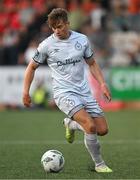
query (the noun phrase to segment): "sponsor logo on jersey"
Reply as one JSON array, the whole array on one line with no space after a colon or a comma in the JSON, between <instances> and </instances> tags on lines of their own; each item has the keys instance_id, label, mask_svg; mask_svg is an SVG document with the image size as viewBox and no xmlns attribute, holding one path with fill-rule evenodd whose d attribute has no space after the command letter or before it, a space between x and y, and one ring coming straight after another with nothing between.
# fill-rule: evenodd
<instances>
[{"instance_id":1,"label":"sponsor logo on jersey","mask_svg":"<svg viewBox=\"0 0 140 180\"><path fill-rule=\"evenodd\" d=\"M71 64L73 64L74 67L75 65L75 64L80 62L82 60L78 59L80 60L74 60L70 58L69 59L65 59L65 61L64 62L60 61L57 61L57 65L60 66Z\"/></svg>"}]
</instances>

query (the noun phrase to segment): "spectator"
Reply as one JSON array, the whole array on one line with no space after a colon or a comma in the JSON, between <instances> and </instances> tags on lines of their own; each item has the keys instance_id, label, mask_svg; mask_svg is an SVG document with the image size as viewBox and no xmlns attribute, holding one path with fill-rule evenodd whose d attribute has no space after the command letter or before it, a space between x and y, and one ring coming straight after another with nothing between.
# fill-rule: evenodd
<instances>
[{"instance_id":1,"label":"spectator","mask_svg":"<svg viewBox=\"0 0 140 180\"><path fill-rule=\"evenodd\" d=\"M36 86L35 90L33 91L32 96L33 104L35 108L46 108L44 109L48 108L52 108L50 109L56 108L56 105L54 101L51 96L51 94L47 90L44 85L44 82L43 81L39 81Z\"/></svg>"},{"instance_id":2,"label":"spectator","mask_svg":"<svg viewBox=\"0 0 140 180\"><path fill-rule=\"evenodd\" d=\"M70 3L69 10L70 10L69 15L70 26L72 30L79 31L80 31L80 29L85 19L84 13L81 8L81 1L76 0L72 0Z\"/></svg>"},{"instance_id":3,"label":"spectator","mask_svg":"<svg viewBox=\"0 0 140 180\"><path fill-rule=\"evenodd\" d=\"M0 65L4 65L5 61L5 49L3 41L2 35L0 35Z\"/></svg>"},{"instance_id":4,"label":"spectator","mask_svg":"<svg viewBox=\"0 0 140 180\"><path fill-rule=\"evenodd\" d=\"M32 58L36 51L37 45L38 47L38 44L36 40L31 40L31 42L30 42L28 47L27 48L25 52L25 64L28 64Z\"/></svg>"},{"instance_id":5,"label":"spectator","mask_svg":"<svg viewBox=\"0 0 140 180\"><path fill-rule=\"evenodd\" d=\"M101 29L102 27L103 18L105 17L106 13L106 11L102 8L100 3L99 2L97 3L96 1L96 7L92 10L91 15L92 25L95 30Z\"/></svg>"},{"instance_id":6,"label":"spectator","mask_svg":"<svg viewBox=\"0 0 140 180\"><path fill-rule=\"evenodd\" d=\"M19 13L20 21L22 25L28 25L31 21L33 17L34 16L36 11L35 10L32 5L31 1L27 1L27 5L26 8L20 10Z\"/></svg>"}]
</instances>

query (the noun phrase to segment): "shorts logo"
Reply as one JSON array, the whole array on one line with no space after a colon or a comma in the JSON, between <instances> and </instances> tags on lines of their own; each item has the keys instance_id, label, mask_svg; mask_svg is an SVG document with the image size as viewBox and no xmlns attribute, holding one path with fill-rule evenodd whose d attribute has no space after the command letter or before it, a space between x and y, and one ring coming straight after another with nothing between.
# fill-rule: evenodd
<instances>
[{"instance_id":1,"label":"shorts logo","mask_svg":"<svg viewBox=\"0 0 140 180\"><path fill-rule=\"evenodd\" d=\"M77 41L75 45L75 49L79 51L82 50L82 45Z\"/></svg>"},{"instance_id":2,"label":"shorts logo","mask_svg":"<svg viewBox=\"0 0 140 180\"><path fill-rule=\"evenodd\" d=\"M66 98L62 100L62 103L66 105L68 107L74 107L75 105L75 101L68 98Z\"/></svg>"}]
</instances>

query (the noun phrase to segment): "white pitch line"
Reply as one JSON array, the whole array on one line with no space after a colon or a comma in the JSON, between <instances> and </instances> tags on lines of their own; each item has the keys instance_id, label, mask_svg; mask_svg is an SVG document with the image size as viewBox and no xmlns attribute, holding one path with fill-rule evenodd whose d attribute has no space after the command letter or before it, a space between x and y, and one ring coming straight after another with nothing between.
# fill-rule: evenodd
<instances>
[{"instance_id":1,"label":"white pitch line","mask_svg":"<svg viewBox=\"0 0 140 180\"><path fill-rule=\"evenodd\" d=\"M54 140L49 141L45 140L47 141L31 140L10 140L12 141L8 140L4 140L2 141L1 139L0 144L1 145L39 145L43 144L46 145L44 144L60 145L66 145L69 143L66 141L61 140L53 141ZM136 140L135 139L133 140L128 140L122 139L124 140L112 140L104 141L100 141L102 145L103 144L115 144L113 145L118 144L138 144L140 143L140 139ZM82 141L76 141L72 144L84 144L84 142Z\"/></svg>"}]
</instances>

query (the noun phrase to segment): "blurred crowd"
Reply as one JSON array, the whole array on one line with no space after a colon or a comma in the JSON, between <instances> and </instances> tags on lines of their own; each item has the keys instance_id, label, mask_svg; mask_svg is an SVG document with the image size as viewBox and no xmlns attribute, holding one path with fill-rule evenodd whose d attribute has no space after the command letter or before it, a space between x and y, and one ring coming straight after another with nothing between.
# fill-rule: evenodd
<instances>
[{"instance_id":1,"label":"blurred crowd","mask_svg":"<svg viewBox=\"0 0 140 180\"><path fill-rule=\"evenodd\" d=\"M31 59L36 50L38 44L52 33L47 23L47 16L53 8L61 7L67 9L69 13L69 20L71 25L71 29L86 34L89 38L95 52L95 56L98 62L102 68L114 67L131 66L136 66L140 65L140 0L57 0L59 1L53 0L0 0L0 65L26 65Z\"/></svg>"}]
</instances>

